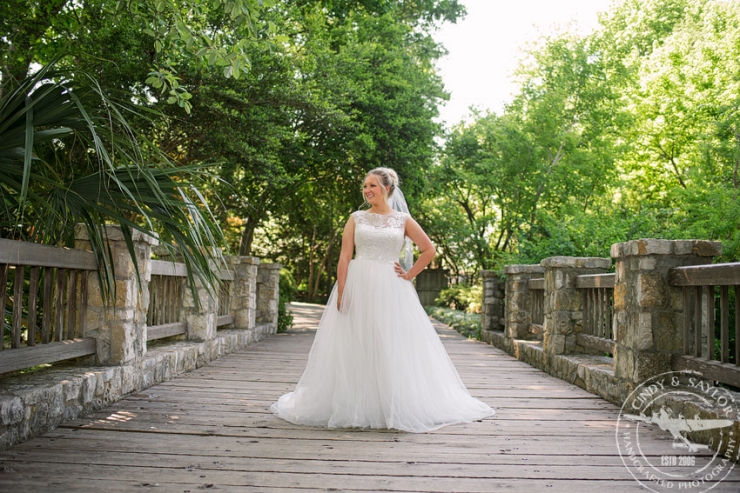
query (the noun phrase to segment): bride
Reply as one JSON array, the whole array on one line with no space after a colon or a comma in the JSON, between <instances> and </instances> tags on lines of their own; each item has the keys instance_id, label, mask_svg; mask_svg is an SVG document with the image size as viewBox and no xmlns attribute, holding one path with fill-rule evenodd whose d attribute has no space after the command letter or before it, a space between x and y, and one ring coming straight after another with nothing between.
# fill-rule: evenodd
<instances>
[{"instance_id":1,"label":"bride","mask_svg":"<svg viewBox=\"0 0 740 493\"><path fill-rule=\"evenodd\" d=\"M394 170L387 168L375 168L367 174L363 183L363 193L370 209L352 213L344 229L338 269L338 279L321 319L305 370L294 391L281 396L270 408L278 417L296 424L334 428L385 428L416 432L430 431L451 424L476 420L495 414L488 405L472 397L464 385L427 316L410 281L426 267L436 254L433 244L419 225L409 214ZM399 264L399 254L403 247L406 260L413 260L409 238L422 252L414 266Z\"/></svg>"}]
</instances>

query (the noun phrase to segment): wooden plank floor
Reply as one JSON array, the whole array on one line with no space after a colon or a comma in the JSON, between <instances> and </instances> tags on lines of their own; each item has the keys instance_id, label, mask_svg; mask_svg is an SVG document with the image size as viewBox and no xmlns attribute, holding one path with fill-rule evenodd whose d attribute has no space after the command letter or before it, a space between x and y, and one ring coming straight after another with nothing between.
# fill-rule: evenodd
<instances>
[{"instance_id":1,"label":"wooden plank floor","mask_svg":"<svg viewBox=\"0 0 740 493\"><path fill-rule=\"evenodd\" d=\"M225 492L304 492L327 491L414 492L645 492L620 461L614 435L618 408L587 392L515 360L494 347L465 339L442 324L435 325L469 390L498 410L494 417L466 425L450 426L432 433L414 434L391 431L333 430L299 427L279 420L269 412L269 405L281 394L293 388L304 367L322 306L298 304L291 307L296 317L296 328L170 381L131 396L93 416L73 421L47 434L0 453L0 492L140 492L144 491L193 493L205 490ZM642 450L654 455L673 454L670 436L657 429L640 436ZM711 491L740 492L740 474L736 471Z\"/></svg>"}]
</instances>

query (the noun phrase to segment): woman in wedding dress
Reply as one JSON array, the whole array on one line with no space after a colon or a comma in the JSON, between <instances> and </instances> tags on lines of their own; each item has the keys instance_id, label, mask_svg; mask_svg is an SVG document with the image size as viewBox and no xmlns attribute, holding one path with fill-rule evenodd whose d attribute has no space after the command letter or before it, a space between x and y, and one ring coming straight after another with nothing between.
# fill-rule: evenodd
<instances>
[{"instance_id":1,"label":"woman in wedding dress","mask_svg":"<svg viewBox=\"0 0 740 493\"><path fill-rule=\"evenodd\" d=\"M363 183L363 193L370 209L352 213L344 229L337 280L321 319L305 370L294 391L281 396L270 408L278 417L296 424L334 428L356 428L395 429L413 432L426 432L451 424L477 420L495 414L489 406L471 396L463 383L419 301L411 280L425 268L436 254L434 246L423 230L407 211L396 173L388 168L376 168L367 174ZM398 259L406 238L406 257L411 256L409 238L422 252L414 265L401 266Z\"/></svg>"}]
</instances>

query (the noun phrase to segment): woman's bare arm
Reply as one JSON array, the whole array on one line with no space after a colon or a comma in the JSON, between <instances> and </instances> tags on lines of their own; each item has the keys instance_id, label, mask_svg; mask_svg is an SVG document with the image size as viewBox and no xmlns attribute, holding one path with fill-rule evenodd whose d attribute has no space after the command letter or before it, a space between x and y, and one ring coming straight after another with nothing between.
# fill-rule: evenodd
<instances>
[{"instance_id":1,"label":"woman's bare arm","mask_svg":"<svg viewBox=\"0 0 740 493\"><path fill-rule=\"evenodd\" d=\"M404 272L400 264L396 261L395 269L399 276L407 280L411 280L422 271L429 264L436 254L436 250L433 244L427 235L415 220L409 217L406 221L405 231L405 235L409 237L417 246L421 252L420 256L408 272Z\"/></svg>"},{"instance_id":2,"label":"woman's bare arm","mask_svg":"<svg viewBox=\"0 0 740 493\"><path fill-rule=\"evenodd\" d=\"M342 237L342 245L337 270L337 287L338 291L337 304L337 309L340 309L346 281L348 266L353 254L354 248L354 218L350 217L345 226Z\"/></svg>"}]
</instances>

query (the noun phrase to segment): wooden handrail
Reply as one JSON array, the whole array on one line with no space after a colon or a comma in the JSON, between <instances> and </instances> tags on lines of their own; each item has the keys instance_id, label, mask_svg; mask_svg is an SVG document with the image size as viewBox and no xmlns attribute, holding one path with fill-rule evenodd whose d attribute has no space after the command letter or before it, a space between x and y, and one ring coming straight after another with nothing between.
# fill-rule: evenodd
<instances>
[{"instance_id":1,"label":"wooden handrail","mask_svg":"<svg viewBox=\"0 0 740 493\"><path fill-rule=\"evenodd\" d=\"M0 264L61 268L83 270L97 270L96 256L91 252L66 248L5 239L0 239Z\"/></svg>"},{"instance_id":2,"label":"wooden handrail","mask_svg":"<svg viewBox=\"0 0 740 493\"><path fill-rule=\"evenodd\" d=\"M536 278L534 279L529 279L527 283L528 288L531 290L543 290L545 289L544 282L544 278Z\"/></svg>"},{"instance_id":3,"label":"wooden handrail","mask_svg":"<svg viewBox=\"0 0 740 493\"><path fill-rule=\"evenodd\" d=\"M668 276L669 284L676 286L721 286L740 285L740 263L727 263L723 264L717 264L679 267L670 269Z\"/></svg>"},{"instance_id":4,"label":"wooden handrail","mask_svg":"<svg viewBox=\"0 0 740 493\"><path fill-rule=\"evenodd\" d=\"M740 368L734 365L692 356L674 354L672 357L672 369L675 371L690 371L699 372L704 378L717 381L734 386L740 387Z\"/></svg>"},{"instance_id":5,"label":"wooden handrail","mask_svg":"<svg viewBox=\"0 0 740 493\"><path fill-rule=\"evenodd\" d=\"M615 282L615 273L608 273L605 274L580 275L576 277L576 288L581 289L612 288L614 288Z\"/></svg>"},{"instance_id":6,"label":"wooden handrail","mask_svg":"<svg viewBox=\"0 0 740 493\"><path fill-rule=\"evenodd\" d=\"M23 347L15 349L9 349L4 351L0 360L0 373L3 373L27 368L41 364L51 363L77 357L92 355L96 353L96 340L93 338L80 338L33 346Z\"/></svg>"},{"instance_id":7,"label":"wooden handrail","mask_svg":"<svg viewBox=\"0 0 740 493\"><path fill-rule=\"evenodd\" d=\"M178 335L183 335L187 333L187 323L183 322L174 322L176 323L171 323L147 327L147 341L150 341Z\"/></svg>"},{"instance_id":8,"label":"wooden handrail","mask_svg":"<svg viewBox=\"0 0 740 493\"><path fill-rule=\"evenodd\" d=\"M185 264L168 261L156 260L151 260L151 275L159 275L181 277L187 277L187 270Z\"/></svg>"},{"instance_id":9,"label":"wooden handrail","mask_svg":"<svg viewBox=\"0 0 740 493\"><path fill-rule=\"evenodd\" d=\"M185 264L183 263L161 260L151 260L151 271L152 275L160 275L178 277L187 277L187 269ZM230 281L234 280L234 273L226 269L220 269L217 273L220 280Z\"/></svg>"}]
</instances>

